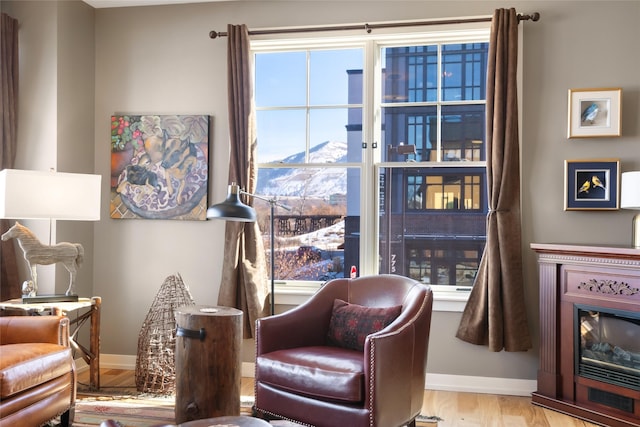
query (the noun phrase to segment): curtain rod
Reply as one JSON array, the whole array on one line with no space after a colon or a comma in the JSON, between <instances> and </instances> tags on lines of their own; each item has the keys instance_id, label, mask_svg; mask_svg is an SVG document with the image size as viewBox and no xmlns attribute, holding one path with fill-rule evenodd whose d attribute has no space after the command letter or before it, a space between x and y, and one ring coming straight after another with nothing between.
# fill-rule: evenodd
<instances>
[{"instance_id":1,"label":"curtain rod","mask_svg":"<svg viewBox=\"0 0 640 427\"><path fill-rule=\"evenodd\" d=\"M493 19L490 17L484 17L480 18L470 18L450 19L423 21L397 22L395 23L361 24L330 26L306 27L278 29L250 30L248 35L259 35L280 34L299 33L329 31L354 30L364 29L368 34L374 29L400 27L434 25L468 23L489 22ZM517 14L518 22L529 20L535 22L540 19L540 13L536 12L530 14ZM209 32L209 38L214 39L228 36L227 32L218 32L214 30Z\"/></svg>"}]
</instances>

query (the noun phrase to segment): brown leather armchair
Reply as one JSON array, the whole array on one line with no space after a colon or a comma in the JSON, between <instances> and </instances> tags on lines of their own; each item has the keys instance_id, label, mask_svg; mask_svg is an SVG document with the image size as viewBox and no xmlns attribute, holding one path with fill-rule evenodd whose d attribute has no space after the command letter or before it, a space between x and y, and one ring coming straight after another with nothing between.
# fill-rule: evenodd
<instances>
[{"instance_id":1,"label":"brown leather armchair","mask_svg":"<svg viewBox=\"0 0 640 427\"><path fill-rule=\"evenodd\" d=\"M423 404L428 343L430 328L433 298L429 287L411 279L395 275L379 275L348 279L336 279L327 283L305 303L285 313L258 320L256 324L255 413L265 418L281 418L317 427L374 427L413 426ZM340 338L356 338L357 332L340 330L335 307L346 306L335 299L345 301L357 312L362 306L380 308L398 307L399 315L380 331L359 338L363 350L350 348L353 340ZM367 314L360 316L343 319L342 326L359 323Z\"/></svg>"},{"instance_id":2,"label":"brown leather armchair","mask_svg":"<svg viewBox=\"0 0 640 427\"><path fill-rule=\"evenodd\" d=\"M76 370L69 342L69 319L61 316L8 316L0 318L0 427L29 426L41 426L59 415L63 427L71 426L74 416L76 393Z\"/></svg>"}]
</instances>

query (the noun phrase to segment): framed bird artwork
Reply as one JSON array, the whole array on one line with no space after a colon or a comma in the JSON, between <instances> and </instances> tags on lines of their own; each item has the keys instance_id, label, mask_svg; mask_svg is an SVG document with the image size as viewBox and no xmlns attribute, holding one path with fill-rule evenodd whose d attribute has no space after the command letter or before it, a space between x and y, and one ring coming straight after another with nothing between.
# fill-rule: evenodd
<instances>
[{"instance_id":1,"label":"framed bird artwork","mask_svg":"<svg viewBox=\"0 0 640 427\"><path fill-rule=\"evenodd\" d=\"M619 210L619 188L620 176L619 159L589 159L585 160L565 160L565 210Z\"/></svg>"},{"instance_id":2,"label":"framed bird artwork","mask_svg":"<svg viewBox=\"0 0 640 427\"><path fill-rule=\"evenodd\" d=\"M568 93L568 138L613 137L617 137L621 136L621 130L622 88L604 88L602 89L570 89Z\"/></svg>"}]
</instances>

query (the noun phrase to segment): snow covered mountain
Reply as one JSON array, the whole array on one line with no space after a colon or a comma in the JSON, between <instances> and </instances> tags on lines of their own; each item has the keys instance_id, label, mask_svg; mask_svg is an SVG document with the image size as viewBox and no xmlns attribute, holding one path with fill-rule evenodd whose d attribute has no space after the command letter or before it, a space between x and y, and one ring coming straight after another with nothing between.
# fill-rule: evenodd
<instances>
[{"instance_id":1,"label":"snow covered mountain","mask_svg":"<svg viewBox=\"0 0 640 427\"><path fill-rule=\"evenodd\" d=\"M346 168L319 167L311 169L283 168L267 169L260 169L258 173L257 194L276 196L309 197L326 198L332 195L341 194L346 194ZM309 163L331 164L342 163L346 161L347 153L347 142L326 141L311 148L309 152ZM277 163L282 164L299 164L304 162L305 153L301 152L290 156Z\"/></svg>"}]
</instances>

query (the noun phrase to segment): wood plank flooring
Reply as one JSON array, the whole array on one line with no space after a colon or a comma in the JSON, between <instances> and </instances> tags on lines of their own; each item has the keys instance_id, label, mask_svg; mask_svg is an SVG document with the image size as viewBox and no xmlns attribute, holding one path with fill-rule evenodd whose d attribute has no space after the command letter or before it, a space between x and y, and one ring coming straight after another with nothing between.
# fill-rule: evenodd
<instances>
[{"instance_id":1,"label":"wood plank flooring","mask_svg":"<svg viewBox=\"0 0 640 427\"><path fill-rule=\"evenodd\" d=\"M426 415L435 415L442 419L437 423L437 427L558 427L597 427L597 425L553 411L532 405L529 397L510 396L486 394L426 390L425 393L422 413ZM133 370L101 369L100 373L101 387L108 391L119 388L135 391L135 374ZM242 378L241 395L253 395L253 378ZM79 374L78 382L88 385L90 373L86 370Z\"/></svg>"}]
</instances>

